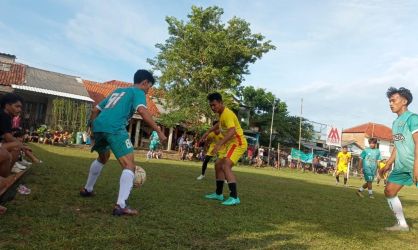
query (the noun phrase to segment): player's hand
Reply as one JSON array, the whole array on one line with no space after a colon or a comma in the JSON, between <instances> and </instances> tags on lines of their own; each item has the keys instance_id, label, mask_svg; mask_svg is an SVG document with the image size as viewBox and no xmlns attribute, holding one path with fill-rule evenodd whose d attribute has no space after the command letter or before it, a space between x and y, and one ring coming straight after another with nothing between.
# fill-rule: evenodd
<instances>
[{"instance_id":1,"label":"player's hand","mask_svg":"<svg viewBox=\"0 0 418 250\"><path fill-rule=\"evenodd\" d=\"M213 149L212 152L213 155L216 155L219 151L221 147L221 145L220 144L216 144Z\"/></svg>"},{"instance_id":2,"label":"player's hand","mask_svg":"<svg viewBox=\"0 0 418 250\"><path fill-rule=\"evenodd\" d=\"M384 165L386 166L381 169L379 169L378 173L381 178L383 178L383 177L388 170L389 170L390 166L386 165Z\"/></svg>"},{"instance_id":3,"label":"player's hand","mask_svg":"<svg viewBox=\"0 0 418 250\"><path fill-rule=\"evenodd\" d=\"M414 172L413 176L414 174L413 179L414 183L417 184L418 182L418 167L414 167Z\"/></svg>"}]
</instances>

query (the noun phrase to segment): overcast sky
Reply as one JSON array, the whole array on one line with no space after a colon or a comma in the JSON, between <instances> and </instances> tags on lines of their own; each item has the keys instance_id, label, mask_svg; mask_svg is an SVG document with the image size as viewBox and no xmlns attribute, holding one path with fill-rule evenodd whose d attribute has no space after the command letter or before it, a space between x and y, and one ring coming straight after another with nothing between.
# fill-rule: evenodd
<instances>
[{"instance_id":1,"label":"overcast sky","mask_svg":"<svg viewBox=\"0 0 418 250\"><path fill-rule=\"evenodd\" d=\"M19 62L45 69L69 74L96 81L105 81L114 79L132 82L132 74L139 68L150 68L145 58L153 58L158 51L153 45L163 42L169 36L164 18L171 15L184 20L192 5L203 6L221 6L225 12L223 19L227 20L234 16L240 17L250 22L253 32L265 35L278 49L270 52L250 67L251 74L246 77L245 85L252 85L270 90L288 104L291 114L298 115L300 111L300 98L304 99L304 116L313 121L345 128L368 122L382 123L389 126L395 117L390 111L385 94L386 89L391 86L409 88L417 98L410 106L410 110L417 112L418 88L418 1L387 0L383 1L348 0L334 1L311 0L282 1L272 0L266 1L228 0L220 1L150 1L63 0L45 1L19 0L2 0L0 14L0 52L16 55Z\"/></svg>"}]
</instances>

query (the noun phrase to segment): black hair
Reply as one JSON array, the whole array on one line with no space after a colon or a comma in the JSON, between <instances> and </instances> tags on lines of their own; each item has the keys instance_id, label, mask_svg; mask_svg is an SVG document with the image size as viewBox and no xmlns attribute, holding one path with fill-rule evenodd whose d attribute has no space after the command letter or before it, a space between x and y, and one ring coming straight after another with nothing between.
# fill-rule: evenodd
<instances>
[{"instance_id":1,"label":"black hair","mask_svg":"<svg viewBox=\"0 0 418 250\"><path fill-rule=\"evenodd\" d=\"M220 121L216 120L214 121L213 121L212 125L214 126L215 125Z\"/></svg>"},{"instance_id":2,"label":"black hair","mask_svg":"<svg viewBox=\"0 0 418 250\"><path fill-rule=\"evenodd\" d=\"M377 138L369 138L368 142L370 143L368 144L372 143L377 144Z\"/></svg>"},{"instance_id":3,"label":"black hair","mask_svg":"<svg viewBox=\"0 0 418 250\"><path fill-rule=\"evenodd\" d=\"M23 102L23 98L16 94L12 93L8 93L1 98L0 102L0 106L1 108L5 108L6 104L13 104L18 102L19 100L22 104Z\"/></svg>"},{"instance_id":4,"label":"black hair","mask_svg":"<svg viewBox=\"0 0 418 250\"><path fill-rule=\"evenodd\" d=\"M346 146L342 146L342 149L345 149L343 148L348 149L348 147Z\"/></svg>"},{"instance_id":5,"label":"black hair","mask_svg":"<svg viewBox=\"0 0 418 250\"><path fill-rule=\"evenodd\" d=\"M148 71L147 70L139 69L139 71L138 69L134 75L134 84L138 84L145 80L147 80L152 83L153 86L155 82L155 79L152 74Z\"/></svg>"},{"instance_id":6,"label":"black hair","mask_svg":"<svg viewBox=\"0 0 418 250\"><path fill-rule=\"evenodd\" d=\"M403 87L401 87L398 89L394 87L390 87L386 92L387 98L391 98L394 94L398 94L407 100L407 105L408 105L412 102L413 98L412 94L411 94L410 90Z\"/></svg>"},{"instance_id":7,"label":"black hair","mask_svg":"<svg viewBox=\"0 0 418 250\"><path fill-rule=\"evenodd\" d=\"M217 101L222 101L222 95L220 93L216 92L212 93L207 96L208 101L210 101L211 102L216 100Z\"/></svg>"}]
</instances>

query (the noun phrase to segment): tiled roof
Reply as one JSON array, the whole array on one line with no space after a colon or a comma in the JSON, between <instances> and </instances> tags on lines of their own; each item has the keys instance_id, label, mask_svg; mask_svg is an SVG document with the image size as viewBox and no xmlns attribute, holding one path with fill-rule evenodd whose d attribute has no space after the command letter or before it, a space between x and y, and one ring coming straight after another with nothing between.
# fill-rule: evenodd
<instances>
[{"instance_id":1,"label":"tiled roof","mask_svg":"<svg viewBox=\"0 0 418 250\"><path fill-rule=\"evenodd\" d=\"M26 66L22 64L13 64L2 62L0 62L0 85L11 86L9 85L16 84L23 84L25 80L25 74ZM4 70L4 66L8 68L8 70Z\"/></svg>"},{"instance_id":2,"label":"tiled roof","mask_svg":"<svg viewBox=\"0 0 418 250\"><path fill-rule=\"evenodd\" d=\"M343 130L343 133L363 133L368 137L373 137L389 141L392 141L392 130L388 127L384 125L368 122L370 123L362 124L358 126Z\"/></svg>"},{"instance_id":3,"label":"tiled roof","mask_svg":"<svg viewBox=\"0 0 418 250\"><path fill-rule=\"evenodd\" d=\"M123 87L127 87L132 86L132 83L130 83L114 80L102 83L100 83L88 80L83 80L85 86L91 98L94 100L95 104L99 103L99 102L105 98L115 90L115 89ZM152 89L150 89L150 90L146 97L147 107L148 111L154 116L158 116L160 113L156 105L152 100L150 97L152 96Z\"/></svg>"}]
</instances>

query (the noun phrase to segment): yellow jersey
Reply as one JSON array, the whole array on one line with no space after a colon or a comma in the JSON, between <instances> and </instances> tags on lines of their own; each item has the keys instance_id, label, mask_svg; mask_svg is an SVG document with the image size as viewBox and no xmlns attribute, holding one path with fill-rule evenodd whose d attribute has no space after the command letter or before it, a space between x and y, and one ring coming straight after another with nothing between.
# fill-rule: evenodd
<instances>
[{"instance_id":1,"label":"yellow jersey","mask_svg":"<svg viewBox=\"0 0 418 250\"><path fill-rule=\"evenodd\" d=\"M229 108L225 107L219 118L220 126L221 133L225 136L229 128L235 128L235 136L229 141L225 143L228 144L234 143L238 145L239 146L247 145L247 142L245 137L244 136L243 131L241 127L237 117L234 112L229 109Z\"/></svg>"},{"instance_id":2,"label":"yellow jersey","mask_svg":"<svg viewBox=\"0 0 418 250\"><path fill-rule=\"evenodd\" d=\"M343 152L339 152L337 156L338 160L338 167L348 167L348 164L351 158L351 154L352 153L348 152L344 154Z\"/></svg>"}]
</instances>

